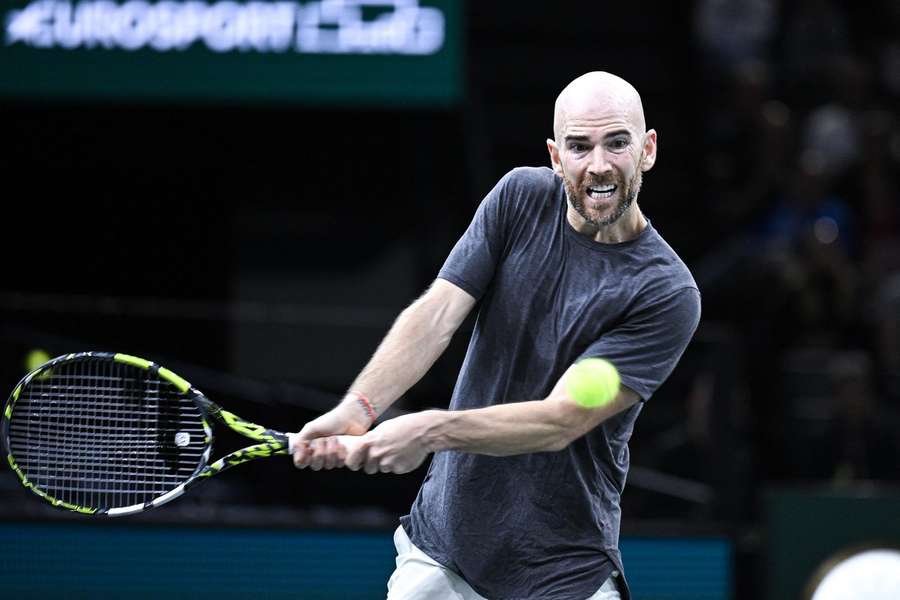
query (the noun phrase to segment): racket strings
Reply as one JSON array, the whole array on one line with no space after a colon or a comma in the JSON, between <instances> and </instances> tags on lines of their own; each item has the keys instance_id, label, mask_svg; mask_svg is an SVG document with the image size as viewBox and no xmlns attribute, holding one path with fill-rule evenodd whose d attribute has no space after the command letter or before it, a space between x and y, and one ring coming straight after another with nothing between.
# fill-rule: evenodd
<instances>
[{"instance_id":1,"label":"racket strings","mask_svg":"<svg viewBox=\"0 0 900 600\"><path fill-rule=\"evenodd\" d=\"M36 488L61 501L80 506L104 509L131 506L148 502L182 484L202 462L207 443L200 411L191 399L179 393L173 385L144 369L111 361L103 362L93 360L59 364L49 374L36 377L21 392L10 421L10 449L20 469Z\"/></svg>"}]
</instances>

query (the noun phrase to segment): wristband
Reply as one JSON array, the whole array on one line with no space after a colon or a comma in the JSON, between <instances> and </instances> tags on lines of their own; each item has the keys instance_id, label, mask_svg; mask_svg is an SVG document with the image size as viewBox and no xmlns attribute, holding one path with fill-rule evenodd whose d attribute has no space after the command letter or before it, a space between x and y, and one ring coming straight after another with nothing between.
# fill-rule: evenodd
<instances>
[{"instance_id":1,"label":"wristband","mask_svg":"<svg viewBox=\"0 0 900 600\"><path fill-rule=\"evenodd\" d=\"M374 407L370 401L365 395L360 392L356 391L350 391L349 393L355 396L357 400L363 409L369 417L373 422L377 419L377 414Z\"/></svg>"}]
</instances>

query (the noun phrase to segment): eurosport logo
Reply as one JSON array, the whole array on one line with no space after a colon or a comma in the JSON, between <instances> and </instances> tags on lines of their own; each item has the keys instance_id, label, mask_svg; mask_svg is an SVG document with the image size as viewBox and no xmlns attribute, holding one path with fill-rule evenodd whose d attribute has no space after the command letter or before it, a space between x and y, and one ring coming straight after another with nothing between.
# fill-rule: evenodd
<instances>
[{"instance_id":1,"label":"eurosport logo","mask_svg":"<svg viewBox=\"0 0 900 600\"><path fill-rule=\"evenodd\" d=\"M307 2L272 1L237 2L226 0L216 2L163 0L156 2L137 0L118 2L111 0L35 0L20 9L7 12L5 20L5 42L6 46L23 45L41 49L97 49L134 51L148 49L160 52L182 51L201 43L214 52L253 52L262 53L432 55L444 47L446 20L439 8L419 6L419 0L326 0Z\"/></svg>"}]
</instances>

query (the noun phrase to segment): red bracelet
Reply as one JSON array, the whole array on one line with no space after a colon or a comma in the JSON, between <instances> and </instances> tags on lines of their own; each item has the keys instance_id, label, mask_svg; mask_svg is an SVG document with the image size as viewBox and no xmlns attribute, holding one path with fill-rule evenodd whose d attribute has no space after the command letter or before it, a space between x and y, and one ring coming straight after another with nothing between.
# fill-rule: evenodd
<instances>
[{"instance_id":1,"label":"red bracelet","mask_svg":"<svg viewBox=\"0 0 900 600\"><path fill-rule=\"evenodd\" d=\"M373 422L377 419L377 414L372 404L367 397L363 394L357 391L352 391L349 393L356 396L358 401L363 409Z\"/></svg>"}]
</instances>

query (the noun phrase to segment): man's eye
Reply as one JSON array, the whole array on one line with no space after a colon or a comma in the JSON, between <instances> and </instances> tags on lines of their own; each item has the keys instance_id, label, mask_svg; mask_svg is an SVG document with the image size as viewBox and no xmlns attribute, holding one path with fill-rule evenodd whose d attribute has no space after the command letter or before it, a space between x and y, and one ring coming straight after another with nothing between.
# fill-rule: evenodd
<instances>
[{"instance_id":1,"label":"man's eye","mask_svg":"<svg viewBox=\"0 0 900 600\"><path fill-rule=\"evenodd\" d=\"M571 144L569 149L575 152L583 152L587 150L589 148L584 144Z\"/></svg>"},{"instance_id":2,"label":"man's eye","mask_svg":"<svg viewBox=\"0 0 900 600\"><path fill-rule=\"evenodd\" d=\"M610 147L615 150L622 150L626 148L629 144L627 140L622 138L621 138L610 141Z\"/></svg>"}]
</instances>

